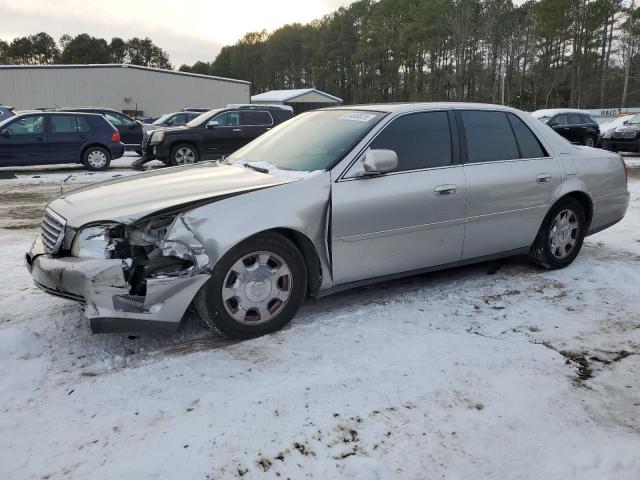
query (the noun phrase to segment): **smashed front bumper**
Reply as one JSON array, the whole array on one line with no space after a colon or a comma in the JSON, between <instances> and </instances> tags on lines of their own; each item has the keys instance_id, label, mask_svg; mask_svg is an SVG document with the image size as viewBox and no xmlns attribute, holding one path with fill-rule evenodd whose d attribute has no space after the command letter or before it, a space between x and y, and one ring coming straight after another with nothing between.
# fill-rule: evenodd
<instances>
[{"instance_id":1,"label":"smashed front bumper","mask_svg":"<svg viewBox=\"0 0 640 480\"><path fill-rule=\"evenodd\" d=\"M26 264L37 286L48 293L85 304L91 330L95 333L129 333L155 331L171 333L176 330L184 314L200 287L209 279L210 275L205 273L180 276L164 276L147 280L146 296L130 295L130 287L125 278L121 259L103 259L68 257L53 257L45 252L39 237L26 255Z\"/></svg>"}]
</instances>

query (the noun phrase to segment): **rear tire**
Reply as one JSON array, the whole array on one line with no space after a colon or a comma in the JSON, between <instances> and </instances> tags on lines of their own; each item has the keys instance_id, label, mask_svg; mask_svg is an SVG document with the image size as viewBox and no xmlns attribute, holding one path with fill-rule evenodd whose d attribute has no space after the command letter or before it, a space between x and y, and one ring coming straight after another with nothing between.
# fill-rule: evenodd
<instances>
[{"instance_id":1,"label":"rear tire","mask_svg":"<svg viewBox=\"0 0 640 480\"><path fill-rule=\"evenodd\" d=\"M267 233L250 238L242 242L229 251L216 265L210 278L198 293L194 301L196 309L206 325L229 337L237 339L246 339L261 336L281 329L291 321L304 301L307 289L307 275L306 266L302 255L295 245L285 237L276 233Z\"/></svg>"},{"instance_id":2,"label":"rear tire","mask_svg":"<svg viewBox=\"0 0 640 480\"><path fill-rule=\"evenodd\" d=\"M88 148L83 154L82 159L82 163L89 171L100 171L105 170L109 167L111 160L111 156L105 148L94 146Z\"/></svg>"},{"instance_id":3,"label":"rear tire","mask_svg":"<svg viewBox=\"0 0 640 480\"><path fill-rule=\"evenodd\" d=\"M563 268L571 264L580 251L587 229L587 217L583 207L575 198L567 197L557 202L548 213L541 226L530 252L531 262L544 269L556 269Z\"/></svg>"},{"instance_id":4,"label":"rear tire","mask_svg":"<svg viewBox=\"0 0 640 480\"><path fill-rule=\"evenodd\" d=\"M193 164L198 162L200 156L198 151L196 147L191 144L185 143L180 143L173 147L171 152L170 159L170 164L173 166L180 166Z\"/></svg>"}]
</instances>

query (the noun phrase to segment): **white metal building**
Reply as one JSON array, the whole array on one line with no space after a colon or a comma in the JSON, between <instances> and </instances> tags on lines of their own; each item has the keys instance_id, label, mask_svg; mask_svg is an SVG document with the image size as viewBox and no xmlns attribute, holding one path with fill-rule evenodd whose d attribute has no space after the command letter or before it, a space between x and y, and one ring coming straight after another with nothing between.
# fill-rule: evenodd
<instances>
[{"instance_id":1,"label":"white metal building","mask_svg":"<svg viewBox=\"0 0 640 480\"><path fill-rule=\"evenodd\" d=\"M281 104L291 106L296 114L315 109L339 105L343 103L342 99L313 88L305 89L277 90L268 91L251 97L251 102L257 104Z\"/></svg>"},{"instance_id":2,"label":"white metal building","mask_svg":"<svg viewBox=\"0 0 640 480\"><path fill-rule=\"evenodd\" d=\"M101 65L0 65L0 105L13 105L19 110L71 106L94 106L107 107L133 115L154 117L188 107L210 108L223 107L230 103L248 103L250 98L250 82L241 80L195 74L123 64Z\"/></svg>"}]
</instances>

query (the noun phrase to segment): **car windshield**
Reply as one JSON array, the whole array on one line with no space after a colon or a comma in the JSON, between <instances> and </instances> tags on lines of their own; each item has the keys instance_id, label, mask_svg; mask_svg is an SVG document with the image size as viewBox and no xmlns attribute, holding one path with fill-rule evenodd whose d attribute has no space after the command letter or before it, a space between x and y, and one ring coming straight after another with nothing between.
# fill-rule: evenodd
<instances>
[{"instance_id":1,"label":"car windshield","mask_svg":"<svg viewBox=\"0 0 640 480\"><path fill-rule=\"evenodd\" d=\"M206 122L213 116L218 113L221 109L215 109L217 110L212 110L202 113L186 124L189 127L196 127Z\"/></svg>"},{"instance_id":2,"label":"car windshield","mask_svg":"<svg viewBox=\"0 0 640 480\"><path fill-rule=\"evenodd\" d=\"M625 122L628 124L640 124L640 114L637 114Z\"/></svg>"},{"instance_id":3,"label":"car windshield","mask_svg":"<svg viewBox=\"0 0 640 480\"><path fill-rule=\"evenodd\" d=\"M286 122L270 131L228 157L228 162L235 163L266 162L282 170L305 171L325 170L329 168L360 141L369 130L386 114L382 112L335 109L308 112Z\"/></svg>"},{"instance_id":4,"label":"car windshield","mask_svg":"<svg viewBox=\"0 0 640 480\"><path fill-rule=\"evenodd\" d=\"M1 121L0 122L0 129L4 127L3 126L9 123L9 121L13 120L17 117L13 116L9 116L8 118Z\"/></svg>"},{"instance_id":5,"label":"car windshield","mask_svg":"<svg viewBox=\"0 0 640 480\"><path fill-rule=\"evenodd\" d=\"M151 124L155 125L161 125L174 115L173 113L168 113L170 114L166 114L160 117Z\"/></svg>"}]
</instances>

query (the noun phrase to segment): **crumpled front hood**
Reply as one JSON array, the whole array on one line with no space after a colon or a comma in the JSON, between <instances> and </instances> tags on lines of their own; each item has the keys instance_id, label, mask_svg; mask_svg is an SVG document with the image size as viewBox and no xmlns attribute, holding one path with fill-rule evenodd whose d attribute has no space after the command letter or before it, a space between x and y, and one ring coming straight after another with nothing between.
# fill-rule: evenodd
<instances>
[{"instance_id":1,"label":"crumpled front hood","mask_svg":"<svg viewBox=\"0 0 640 480\"><path fill-rule=\"evenodd\" d=\"M639 125L633 124L635 125L626 125L619 127L614 131L622 133L628 132L632 132L636 133L640 131L640 125Z\"/></svg>"},{"instance_id":2,"label":"crumpled front hood","mask_svg":"<svg viewBox=\"0 0 640 480\"><path fill-rule=\"evenodd\" d=\"M240 167L223 165L210 162L205 162L192 166L167 168L110 180L67 192L50 202L49 207L67 220L67 226L77 228L89 223L107 221L131 223L152 213L185 205L283 184L300 180L295 178L279 177Z\"/></svg>"}]
</instances>

